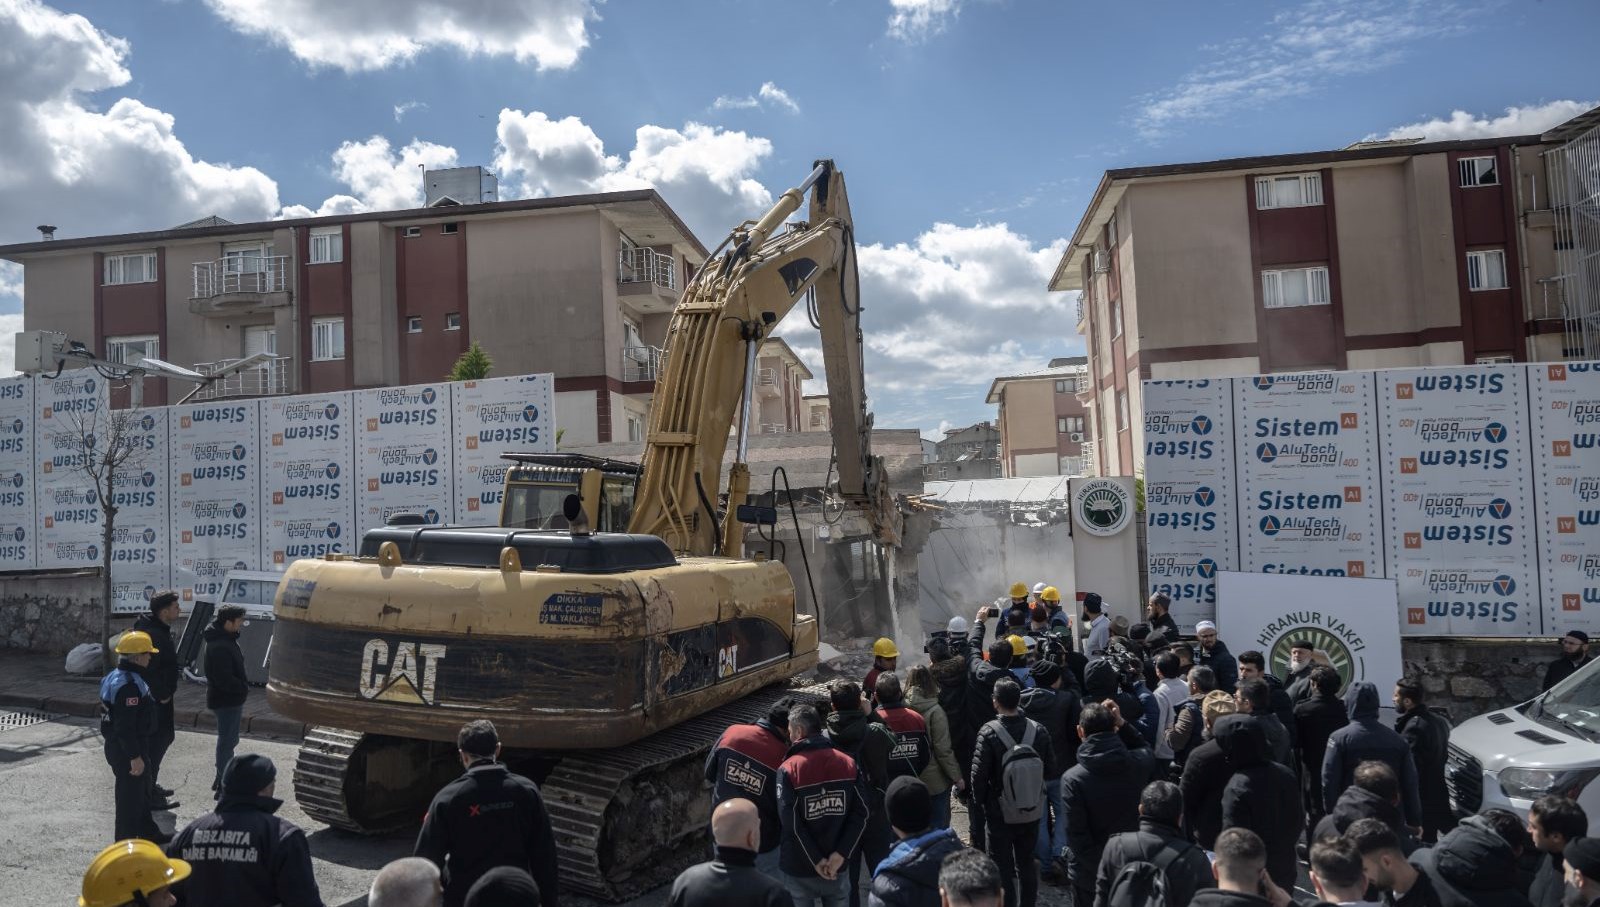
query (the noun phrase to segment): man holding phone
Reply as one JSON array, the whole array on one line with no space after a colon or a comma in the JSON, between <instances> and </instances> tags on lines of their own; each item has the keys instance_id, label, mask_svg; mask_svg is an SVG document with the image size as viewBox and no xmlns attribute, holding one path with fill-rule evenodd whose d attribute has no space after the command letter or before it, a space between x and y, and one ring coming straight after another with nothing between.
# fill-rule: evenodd
<instances>
[{"instance_id":1,"label":"man holding phone","mask_svg":"<svg viewBox=\"0 0 1600 907\"><path fill-rule=\"evenodd\" d=\"M1213 869L1218 888L1197 891L1190 903L1190 907L1287 907L1300 904L1290 894L1273 882L1266 872L1267 854L1266 845L1258 835L1244 828L1231 828L1222 832L1216 839Z\"/></svg>"}]
</instances>

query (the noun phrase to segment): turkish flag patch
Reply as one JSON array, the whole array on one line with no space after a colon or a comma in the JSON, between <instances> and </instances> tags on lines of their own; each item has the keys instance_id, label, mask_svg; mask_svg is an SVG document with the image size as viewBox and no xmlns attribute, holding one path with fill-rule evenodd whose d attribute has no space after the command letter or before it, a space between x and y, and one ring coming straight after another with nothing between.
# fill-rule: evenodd
<instances>
[{"instance_id":1,"label":"turkish flag patch","mask_svg":"<svg viewBox=\"0 0 1600 907\"><path fill-rule=\"evenodd\" d=\"M137 706L139 702L139 697L135 696L126 698L125 705L130 707Z\"/></svg>"}]
</instances>

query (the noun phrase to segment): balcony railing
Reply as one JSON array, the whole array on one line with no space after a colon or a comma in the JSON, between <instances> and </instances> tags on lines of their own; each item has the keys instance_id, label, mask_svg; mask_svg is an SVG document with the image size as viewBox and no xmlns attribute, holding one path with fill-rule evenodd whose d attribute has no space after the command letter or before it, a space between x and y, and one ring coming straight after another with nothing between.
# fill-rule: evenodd
<instances>
[{"instance_id":1,"label":"balcony railing","mask_svg":"<svg viewBox=\"0 0 1600 907\"><path fill-rule=\"evenodd\" d=\"M657 286L674 290L678 288L673 256L647 248L626 248L619 251L619 284L653 283Z\"/></svg>"},{"instance_id":2,"label":"balcony railing","mask_svg":"<svg viewBox=\"0 0 1600 907\"><path fill-rule=\"evenodd\" d=\"M287 255L244 258L229 258L193 264L193 290L191 298L202 299L237 293L265 293L282 292L286 289Z\"/></svg>"},{"instance_id":3,"label":"balcony railing","mask_svg":"<svg viewBox=\"0 0 1600 907\"><path fill-rule=\"evenodd\" d=\"M628 382L657 380L664 364L664 350L651 346L636 346L623 349L623 380Z\"/></svg>"},{"instance_id":4,"label":"balcony railing","mask_svg":"<svg viewBox=\"0 0 1600 907\"><path fill-rule=\"evenodd\" d=\"M764 422L759 424L759 432L762 434L781 434L788 433L788 427L783 423L776 423Z\"/></svg>"},{"instance_id":5,"label":"balcony railing","mask_svg":"<svg viewBox=\"0 0 1600 907\"><path fill-rule=\"evenodd\" d=\"M204 385L192 399L205 400L239 397L253 397L289 394L288 380L290 357L276 357L259 365L238 371ZM194 370L204 374L213 374L235 363L239 359L225 359L212 362L194 364Z\"/></svg>"}]
</instances>

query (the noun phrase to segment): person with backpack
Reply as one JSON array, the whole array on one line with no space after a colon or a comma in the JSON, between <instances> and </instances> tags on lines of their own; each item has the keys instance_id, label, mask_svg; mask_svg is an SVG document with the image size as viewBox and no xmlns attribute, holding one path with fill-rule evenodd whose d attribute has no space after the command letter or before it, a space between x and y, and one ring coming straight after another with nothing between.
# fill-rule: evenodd
<instances>
[{"instance_id":1,"label":"person with backpack","mask_svg":"<svg viewBox=\"0 0 1600 907\"><path fill-rule=\"evenodd\" d=\"M976 765L978 752L977 733L982 726L996 717L993 702L993 689L998 680L1010 678L1009 668L1012 660L1012 645L1001 636L988 645L986 658L983 640L986 632L985 621L1000 612L987 607L979 609L969 636L965 714L967 728L973 742L964 764L970 768ZM972 797L969 803L969 841L974 848L985 849L986 829L982 798ZM974 779L969 775L967 780L969 792L974 789Z\"/></svg>"},{"instance_id":2,"label":"person with backpack","mask_svg":"<svg viewBox=\"0 0 1600 907\"><path fill-rule=\"evenodd\" d=\"M1215 887L1210 862L1204 850L1188 840L1181 829L1183 802L1178 785L1158 779L1146 786L1139 799L1139 830L1114 834L1106 843L1096 876L1094 907L1186 907L1199 889Z\"/></svg>"},{"instance_id":3,"label":"person with backpack","mask_svg":"<svg viewBox=\"0 0 1600 907\"><path fill-rule=\"evenodd\" d=\"M906 705L924 718L932 757L919 776L930 793L933 811L933 828L950 828L952 789L965 791L965 773L953 747L949 717L937 698L940 688L929 667L920 665L910 669Z\"/></svg>"},{"instance_id":4,"label":"person with backpack","mask_svg":"<svg viewBox=\"0 0 1600 907\"><path fill-rule=\"evenodd\" d=\"M869 907L940 907L938 877L944 858L966 848L953 830L932 827L932 799L925 785L914 777L899 777L892 781L886 794L886 808L897 843L875 871L869 896Z\"/></svg>"},{"instance_id":5,"label":"person with backpack","mask_svg":"<svg viewBox=\"0 0 1600 907\"><path fill-rule=\"evenodd\" d=\"M1067 823L1066 840L1071 856L1068 873L1077 904L1092 904L1096 877L1105 843L1115 834L1139 829L1138 803L1154 769L1154 753L1149 747L1130 748L1120 734L1127 723L1113 703L1088 703L1081 711L1077 733L1082 742L1077 751L1077 763L1062 779L1062 792Z\"/></svg>"},{"instance_id":6,"label":"person with backpack","mask_svg":"<svg viewBox=\"0 0 1600 907\"><path fill-rule=\"evenodd\" d=\"M837 748L851 757L859 766L864 778L863 796L868 808L868 817L857 853L849 861L850 907L860 907L859 881L863 860L869 874L888 853L890 833L883 801L884 793L891 778L891 755L898 742L896 737L870 708L865 694L855 682L836 679L829 688L832 711L826 719L828 736Z\"/></svg>"},{"instance_id":7,"label":"person with backpack","mask_svg":"<svg viewBox=\"0 0 1600 907\"><path fill-rule=\"evenodd\" d=\"M1038 888L1038 875L1034 857L1039 822L1046 808L1045 781L1047 768L1055 764L1050 735L1044 727L1020 713L1021 688L1015 681L1005 677L994 684L993 704L998 718L985 724L978 732L973 759L972 797L975 802L983 804L989 853L994 857L1004 881L1006 907L1035 907Z\"/></svg>"},{"instance_id":8,"label":"person with backpack","mask_svg":"<svg viewBox=\"0 0 1600 907\"><path fill-rule=\"evenodd\" d=\"M1065 880L1065 864L1058 866L1065 847L1065 818L1060 783L1061 776L1076 763L1075 748L1068 745L1075 736L1081 701L1075 690L1064 687L1064 670L1051 661L1039 661L1030 668L1036 686L1021 693L1022 713L1041 724L1050 734L1056 764L1046 767L1046 792L1048 811L1042 818L1035 853L1044 879L1052 882Z\"/></svg>"},{"instance_id":9,"label":"person with backpack","mask_svg":"<svg viewBox=\"0 0 1600 907\"><path fill-rule=\"evenodd\" d=\"M1208 694L1215 689L1215 674L1209 667L1193 666L1187 670L1187 698L1175 705L1171 722L1164 733L1164 739L1172 754L1172 775L1180 778L1189 755L1206 739L1206 723L1203 715L1202 704ZM1165 654L1172 655L1179 671L1183 670L1182 659L1170 650Z\"/></svg>"},{"instance_id":10,"label":"person with backpack","mask_svg":"<svg viewBox=\"0 0 1600 907\"><path fill-rule=\"evenodd\" d=\"M874 715L895 735L895 744L891 750L889 760L889 777L891 782L898 777L918 777L929 766L932 756L932 747L927 722L919 712L907 706L904 700L899 676L891 671L878 675L877 684L879 706Z\"/></svg>"}]
</instances>

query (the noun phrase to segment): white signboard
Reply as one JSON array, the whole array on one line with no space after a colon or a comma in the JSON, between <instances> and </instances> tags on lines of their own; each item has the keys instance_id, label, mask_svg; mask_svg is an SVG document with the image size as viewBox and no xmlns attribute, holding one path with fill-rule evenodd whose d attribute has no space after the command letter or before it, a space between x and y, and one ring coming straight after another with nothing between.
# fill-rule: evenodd
<instances>
[{"instance_id":1,"label":"white signboard","mask_svg":"<svg viewBox=\"0 0 1600 907\"><path fill-rule=\"evenodd\" d=\"M1143 382L1146 483L1148 591L1167 594L1172 600L1171 613L1187 633L1197 621L1214 617L1217 571L1238 569L1238 560L1232 382L1227 379Z\"/></svg>"},{"instance_id":2,"label":"white signboard","mask_svg":"<svg viewBox=\"0 0 1600 907\"><path fill-rule=\"evenodd\" d=\"M259 531L262 521L258 498L260 489L259 400L217 402L169 408L173 583L186 603L198 598L212 600L221 592L223 577L229 569L260 569Z\"/></svg>"},{"instance_id":3,"label":"white signboard","mask_svg":"<svg viewBox=\"0 0 1600 907\"><path fill-rule=\"evenodd\" d=\"M118 510L114 525L112 551L112 604L114 613L137 613L145 611L150 597L170 586L171 534L169 506L168 433L168 408L154 408L126 414L129 421L123 435L134 451L119 468L112 484L112 501Z\"/></svg>"},{"instance_id":4,"label":"white signboard","mask_svg":"<svg viewBox=\"0 0 1600 907\"><path fill-rule=\"evenodd\" d=\"M1234 380L1238 453L1240 569L1251 572L1363 577L1385 575L1373 373L1367 372L1264 375Z\"/></svg>"},{"instance_id":5,"label":"white signboard","mask_svg":"<svg viewBox=\"0 0 1600 907\"><path fill-rule=\"evenodd\" d=\"M1529 365L1534 478L1538 495L1540 568L1545 635L1559 635L1578 628L1593 635L1600 632L1600 362Z\"/></svg>"},{"instance_id":6,"label":"white signboard","mask_svg":"<svg viewBox=\"0 0 1600 907\"><path fill-rule=\"evenodd\" d=\"M355 451L357 483L361 490L357 515L358 531L383 526L394 513L419 513L427 523L451 522L453 513L451 418L449 384L442 383L355 391L357 428Z\"/></svg>"},{"instance_id":7,"label":"white signboard","mask_svg":"<svg viewBox=\"0 0 1600 907\"><path fill-rule=\"evenodd\" d=\"M494 524L498 518L507 463L502 454L514 452L554 452L554 431L553 376L546 374L463 382L449 386L454 419L454 520L468 524Z\"/></svg>"},{"instance_id":8,"label":"white signboard","mask_svg":"<svg viewBox=\"0 0 1600 907\"><path fill-rule=\"evenodd\" d=\"M1541 633L1529 431L1525 366L1475 366L1462 368L1398 369L1378 372L1389 569L1405 611L1403 631L1414 635L1534 636Z\"/></svg>"},{"instance_id":9,"label":"white signboard","mask_svg":"<svg viewBox=\"0 0 1600 907\"><path fill-rule=\"evenodd\" d=\"M259 561L263 569L282 569L294 560L334 553L351 553L359 546L355 520L356 503L353 456L355 419L353 394L346 392L267 399L261 401L261 478L262 534Z\"/></svg>"},{"instance_id":10,"label":"white signboard","mask_svg":"<svg viewBox=\"0 0 1600 907\"><path fill-rule=\"evenodd\" d=\"M35 566L36 494L34 484L34 379L29 376L0 380L0 570L26 570Z\"/></svg>"},{"instance_id":11,"label":"white signboard","mask_svg":"<svg viewBox=\"0 0 1600 907\"><path fill-rule=\"evenodd\" d=\"M111 414L107 397L107 382L91 370L72 370L54 379L37 378L33 405L37 411L34 444L37 529L36 564L43 569L101 566L101 504L93 481L83 470L86 443L91 455L109 434Z\"/></svg>"},{"instance_id":12,"label":"white signboard","mask_svg":"<svg viewBox=\"0 0 1600 907\"><path fill-rule=\"evenodd\" d=\"M1229 572L1219 573L1218 632L1234 653L1256 649L1267 656L1269 673L1286 678L1291 646L1298 640L1310 640L1339 672L1345 686L1354 681L1370 681L1379 687L1380 701L1387 701L1393 684L1402 677L1403 665L1401 655L1396 583L1388 579Z\"/></svg>"}]
</instances>

